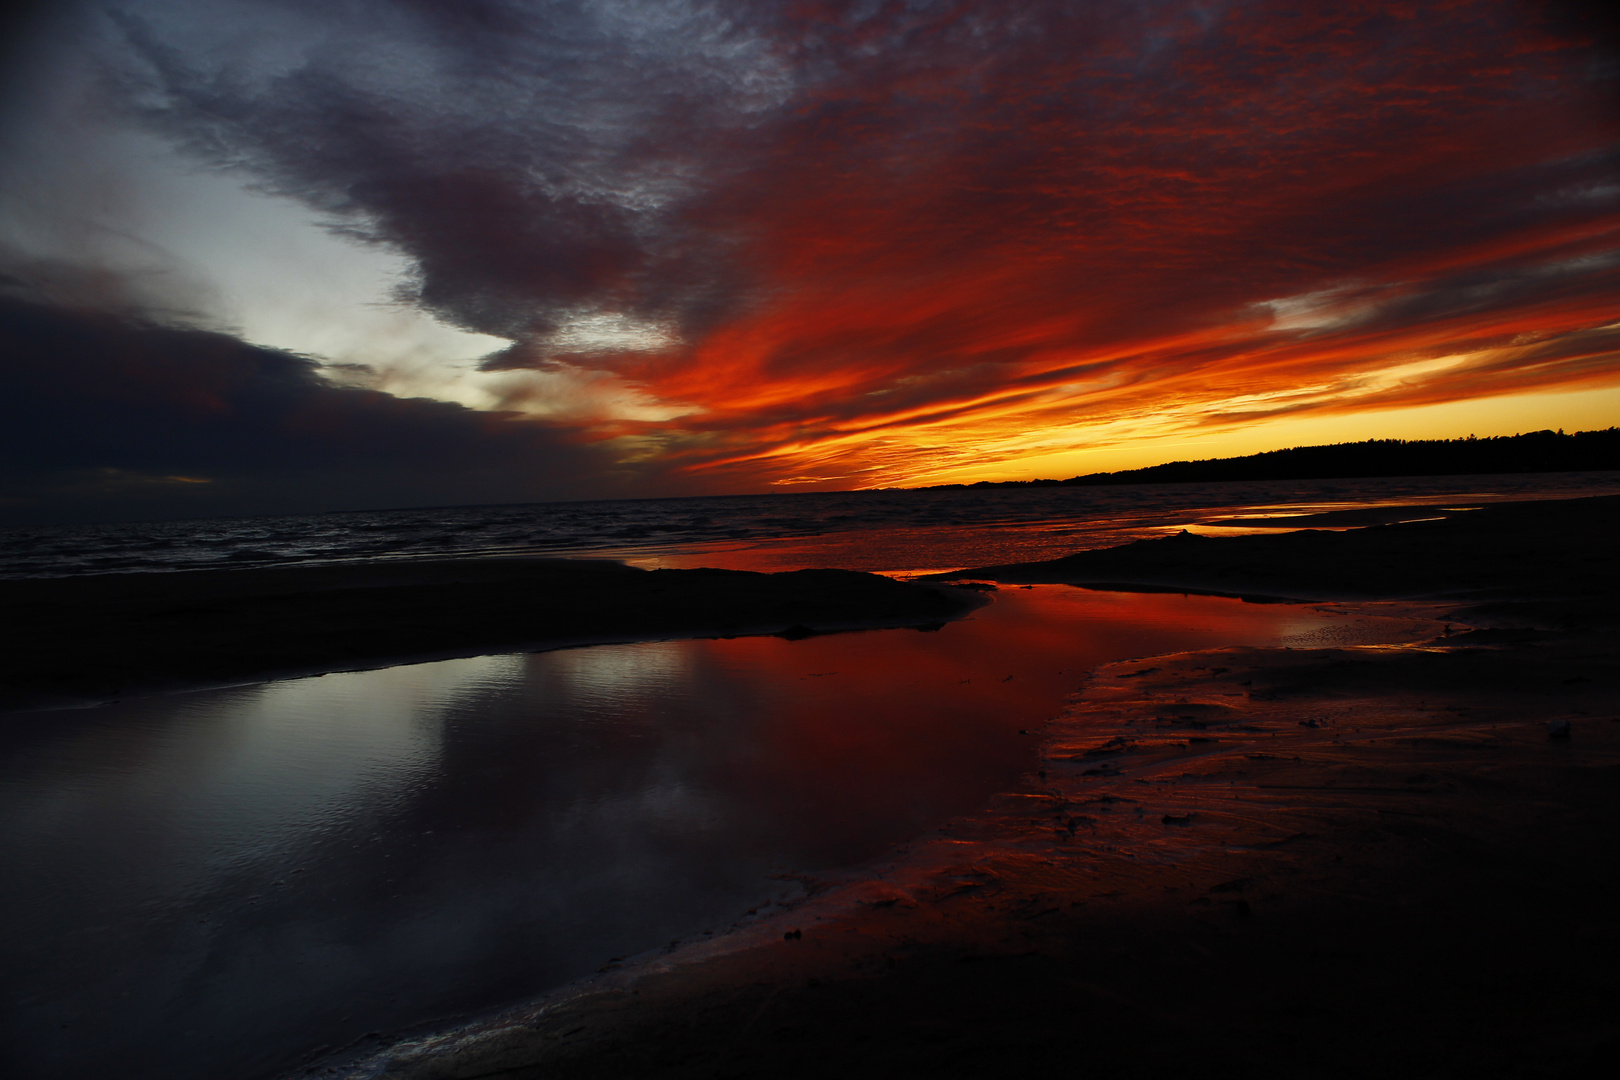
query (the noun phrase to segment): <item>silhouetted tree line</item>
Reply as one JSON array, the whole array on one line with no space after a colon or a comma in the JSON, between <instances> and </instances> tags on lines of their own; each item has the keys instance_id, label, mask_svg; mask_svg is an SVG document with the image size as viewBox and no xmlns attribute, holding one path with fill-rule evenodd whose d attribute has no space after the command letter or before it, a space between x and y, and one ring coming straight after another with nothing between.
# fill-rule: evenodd
<instances>
[{"instance_id":1,"label":"silhouetted tree line","mask_svg":"<svg viewBox=\"0 0 1620 1080\"><path fill-rule=\"evenodd\" d=\"M1039 487L1378 477L1435 475L1620 470L1620 427L1570 434L1546 430L1510 436L1440 440L1387 439L1283 449L1240 457L1175 462L1138 469L1078 476L1063 480L1045 479L946 486L1022 486Z\"/></svg>"}]
</instances>

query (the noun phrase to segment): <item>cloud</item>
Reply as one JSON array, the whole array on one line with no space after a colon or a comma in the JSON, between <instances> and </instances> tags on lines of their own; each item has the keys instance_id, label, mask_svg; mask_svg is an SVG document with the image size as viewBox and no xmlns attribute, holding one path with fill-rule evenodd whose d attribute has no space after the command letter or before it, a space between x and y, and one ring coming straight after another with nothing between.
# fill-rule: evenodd
<instances>
[{"instance_id":1,"label":"cloud","mask_svg":"<svg viewBox=\"0 0 1620 1080\"><path fill-rule=\"evenodd\" d=\"M162 326L98 312L73 312L12 299L0 299L0 480L0 517L13 523L80 518L310 512L340 508L543 500L610 493L628 477L616 474L611 452L578 443L571 432L505 413L479 412L451 403L400 397L326 382L314 360L242 343L227 334Z\"/></svg>"},{"instance_id":2,"label":"cloud","mask_svg":"<svg viewBox=\"0 0 1620 1080\"><path fill-rule=\"evenodd\" d=\"M1264 419L1620 383L1620 359L1594 328L1612 320L1620 239L1620 121L1611 36L1579 6L1469 0L1446 6L1166 0L1130 4L1060 0L752 3L741 0L342 0L113 0L99 47L119 107L210 165L315 209L336 233L407 256L413 269L401 296L454 325L513 342L483 362L490 402L574 425L564 442L635 458L651 486L678 476L715 490L917 482L946 468ZM1479 358L1452 370L1422 366L1455 355Z\"/></svg>"},{"instance_id":3,"label":"cloud","mask_svg":"<svg viewBox=\"0 0 1620 1080\"><path fill-rule=\"evenodd\" d=\"M331 215L353 237L404 249L417 261L412 298L458 326L508 337L552 333L582 314L632 315L701 305L701 296L722 288L724 236L682 226L670 208L687 198L707 167L706 143L745 131L755 113L780 98L783 75L766 42L704 5L653 3L511 3L478 0L463 4L248 4L266 33L245 36L208 4L114 5L111 11L129 47L120 75L129 106L207 160L248 171L268 190L297 197Z\"/></svg>"}]
</instances>

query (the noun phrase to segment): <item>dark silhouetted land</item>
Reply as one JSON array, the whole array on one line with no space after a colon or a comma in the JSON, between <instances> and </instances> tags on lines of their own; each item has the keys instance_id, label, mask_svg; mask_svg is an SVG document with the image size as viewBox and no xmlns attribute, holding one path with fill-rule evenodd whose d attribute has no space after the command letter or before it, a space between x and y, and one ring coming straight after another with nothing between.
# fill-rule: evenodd
<instances>
[{"instance_id":1,"label":"dark silhouetted land","mask_svg":"<svg viewBox=\"0 0 1620 1080\"><path fill-rule=\"evenodd\" d=\"M632 639L777 633L798 634L871 626L936 625L975 606L971 594L902 583L875 575L838 570L808 570L771 574L712 569L645 571L602 560L484 559L108 575L0 582L0 616L10 631L0 683L0 708L101 701L143 692L484 653Z\"/></svg>"},{"instance_id":2,"label":"dark silhouetted land","mask_svg":"<svg viewBox=\"0 0 1620 1080\"><path fill-rule=\"evenodd\" d=\"M1290 480L1620 470L1620 427L1570 434L1548 430L1509 436L1439 440L1388 439L1283 449L1239 457L1173 462L1139 469L1082 475L1066 479L997 482L985 481L970 485L941 485L950 487L1023 486L1039 487Z\"/></svg>"},{"instance_id":3,"label":"dark silhouetted land","mask_svg":"<svg viewBox=\"0 0 1620 1080\"><path fill-rule=\"evenodd\" d=\"M1187 533L1078 553L1056 560L976 568L935 577L1078 584L1094 587L1158 588L1230 595L1308 600L1429 599L1490 606L1493 615L1507 609L1558 612L1561 619L1606 624L1614 618L1611 603L1620 592L1620 495L1589 498L1511 503L1464 511L1433 510L1434 519L1339 531L1303 529L1281 534L1215 537Z\"/></svg>"}]
</instances>

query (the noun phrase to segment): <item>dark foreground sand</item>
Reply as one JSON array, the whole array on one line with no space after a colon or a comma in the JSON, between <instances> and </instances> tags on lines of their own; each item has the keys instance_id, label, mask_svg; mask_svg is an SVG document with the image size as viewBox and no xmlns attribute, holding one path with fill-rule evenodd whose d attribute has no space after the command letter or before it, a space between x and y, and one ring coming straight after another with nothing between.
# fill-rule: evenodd
<instances>
[{"instance_id":1,"label":"dark foreground sand","mask_svg":"<svg viewBox=\"0 0 1620 1080\"><path fill-rule=\"evenodd\" d=\"M0 582L0 617L8 640L0 658L0 709L100 702L142 693L424 660L612 641L769 633L801 634L859 627L931 625L959 616L980 602L969 592L900 583L875 575L837 570L809 570L772 574L722 570L642 570L606 561L513 559L423 561L113 575Z\"/></svg>"},{"instance_id":2,"label":"dark foreground sand","mask_svg":"<svg viewBox=\"0 0 1620 1080\"><path fill-rule=\"evenodd\" d=\"M1318 649L1223 649L1110 666L1094 672L1077 707L1048 728L1043 772L981 813L844 882L812 883L812 896L791 910L745 917L719 940L647 959L470 1029L402 1040L310 1073L424 1078L941 1076L1536 1077L1611 1076L1620 1059L1620 681L1615 555L1620 499L1498 507L1437 522L1343 533L1154 541L1049 564L977 571L980 579L1077 581L1357 601L1346 614L1405 618L1405 642Z\"/></svg>"}]
</instances>

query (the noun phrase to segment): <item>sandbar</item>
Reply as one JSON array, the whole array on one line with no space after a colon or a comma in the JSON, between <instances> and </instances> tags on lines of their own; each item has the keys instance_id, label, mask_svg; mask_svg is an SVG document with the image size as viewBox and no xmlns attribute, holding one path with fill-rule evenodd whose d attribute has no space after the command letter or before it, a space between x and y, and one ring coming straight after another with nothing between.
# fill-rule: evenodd
<instances>
[{"instance_id":1,"label":"sandbar","mask_svg":"<svg viewBox=\"0 0 1620 1080\"><path fill-rule=\"evenodd\" d=\"M10 630L0 682L0 710L106 703L141 694L483 654L631 640L764 634L797 635L881 626L938 626L984 602L973 591L903 583L872 574L823 568L771 574L714 569L643 570L604 560L489 558L454 560L417 560L245 569L113 574L0 582L0 617Z\"/></svg>"}]
</instances>

